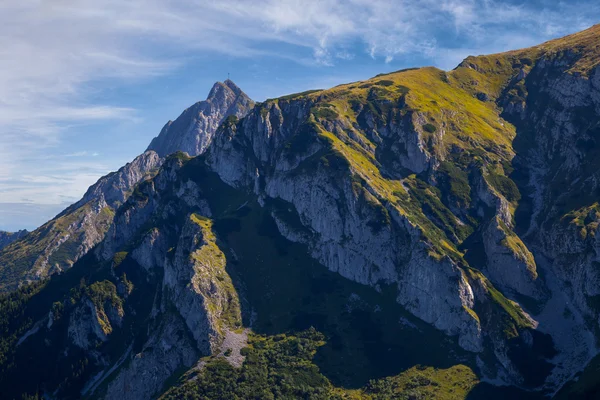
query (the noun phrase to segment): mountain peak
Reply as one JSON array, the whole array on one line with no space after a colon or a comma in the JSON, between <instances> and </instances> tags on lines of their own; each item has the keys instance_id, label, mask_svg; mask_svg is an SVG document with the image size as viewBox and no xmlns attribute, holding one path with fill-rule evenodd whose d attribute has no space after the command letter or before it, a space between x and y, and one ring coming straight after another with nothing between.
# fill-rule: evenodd
<instances>
[{"instance_id":1,"label":"mountain peak","mask_svg":"<svg viewBox=\"0 0 600 400\"><path fill-rule=\"evenodd\" d=\"M228 79L223 82L216 82L212 87L205 101L201 101L188 108L173 123L167 123L159 135L151 143L147 150L155 150L162 158L176 151L184 151L193 156L201 154L205 151L218 127L225 118L231 115L241 118L247 114L255 104L232 80Z\"/></svg>"},{"instance_id":2,"label":"mountain peak","mask_svg":"<svg viewBox=\"0 0 600 400\"><path fill-rule=\"evenodd\" d=\"M223 83L237 95L242 94L243 92L232 80L228 79L223 82Z\"/></svg>"},{"instance_id":3,"label":"mountain peak","mask_svg":"<svg viewBox=\"0 0 600 400\"><path fill-rule=\"evenodd\" d=\"M214 84L209 93L207 100L213 99L223 95L228 92L233 92L235 97L242 95L247 97L243 91L232 81L232 80L228 79L223 82L218 81Z\"/></svg>"}]
</instances>

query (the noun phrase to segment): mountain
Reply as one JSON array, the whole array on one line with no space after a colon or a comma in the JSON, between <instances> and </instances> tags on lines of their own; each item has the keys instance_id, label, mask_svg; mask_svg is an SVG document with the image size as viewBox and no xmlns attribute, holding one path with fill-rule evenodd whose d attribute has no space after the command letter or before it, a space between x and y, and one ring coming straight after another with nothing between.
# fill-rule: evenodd
<instances>
[{"instance_id":1,"label":"mountain","mask_svg":"<svg viewBox=\"0 0 600 400\"><path fill-rule=\"evenodd\" d=\"M147 150L153 150L163 157L178 151L185 152L192 156L196 156L202 154L210 144L219 125L226 117L233 116L240 118L245 116L255 103L234 83L229 79L222 83L218 81L211 90L206 101L199 102L184 111L179 118L174 121L169 121L163 128L158 136L153 139Z\"/></svg>"},{"instance_id":2,"label":"mountain","mask_svg":"<svg viewBox=\"0 0 600 400\"><path fill-rule=\"evenodd\" d=\"M4 248L5 247L9 244L21 238L27 234L29 232L26 230L20 230L17 232L10 232L0 231L0 249Z\"/></svg>"},{"instance_id":3,"label":"mountain","mask_svg":"<svg viewBox=\"0 0 600 400\"><path fill-rule=\"evenodd\" d=\"M55 273L68 269L79 259L102 240L113 219L115 212L133 192L136 184L155 175L167 154L183 149L194 155L201 154L209 143L220 122L229 115L244 116L254 103L229 79L223 83L217 82L210 91L207 100L199 102L185 111L175 122L169 122L150 146L148 150L120 169L101 178L91 186L81 200L67 208L53 219L4 249L0 245L0 292L13 290L20 284L45 278Z\"/></svg>"},{"instance_id":4,"label":"mountain","mask_svg":"<svg viewBox=\"0 0 600 400\"><path fill-rule=\"evenodd\" d=\"M44 395L59 398L211 398L417 399L422 398L594 398L600 387L597 377L600 279L597 237L600 188L600 48L600 24L580 33L530 48L486 56L469 57L451 72L430 67L404 70L324 90L310 91L259 102L241 118L232 113L224 118L198 157L179 152L168 155L153 176L141 181L116 210L101 240L66 272L21 288L0 300L0 389L7 398ZM168 126L151 145L151 151L178 139ZM197 126L194 118L185 117L184 127Z\"/></svg>"}]
</instances>

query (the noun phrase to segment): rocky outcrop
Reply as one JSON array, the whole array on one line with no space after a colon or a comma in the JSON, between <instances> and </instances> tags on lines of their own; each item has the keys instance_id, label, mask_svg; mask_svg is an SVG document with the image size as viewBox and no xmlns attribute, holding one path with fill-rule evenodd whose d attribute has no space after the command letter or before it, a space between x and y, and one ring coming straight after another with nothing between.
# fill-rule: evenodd
<instances>
[{"instance_id":1,"label":"rocky outcrop","mask_svg":"<svg viewBox=\"0 0 600 400\"><path fill-rule=\"evenodd\" d=\"M164 157L177 151L182 151L194 156L202 154L209 146L218 127L225 118L231 116L242 118L250 111L254 104L252 100L238 87L229 79L224 82L215 83L206 100L197 103L187 109L174 121L169 121L163 128L158 136L153 139L148 149L157 152L159 156Z\"/></svg>"},{"instance_id":2,"label":"rocky outcrop","mask_svg":"<svg viewBox=\"0 0 600 400\"><path fill-rule=\"evenodd\" d=\"M518 294L540 299L543 294L543 284L538 278L534 257L518 235L513 232L514 224L509 202L480 175L475 185L477 197L483 204L485 208L493 210L493 216L486 222L481 230L482 240L486 257L485 272L489 279L495 284L504 289Z\"/></svg>"},{"instance_id":3,"label":"rocky outcrop","mask_svg":"<svg viewBox=\"0 0 600 400\"><path fill-rule=\"evenodd\" d=\"M165 316L160 326L151 333L141 352L131 356L127 364L108 385L104 399L118 399L133 400L154 398L163 387L165 381L181 367L191 367L198 359L200 355L189 335L182 320L176 316Z\"/></svg>"},{"instance_id":4,"label":"rocky outcrop","mask_svg":"<svg viewBox=\"0 0 600 400\"><path fill-rule=\"evenodd\" d=\"M111 173L101 178L93 185L89 188L81 200L63 212L68 213L73 209L75 209L91 201L97 201L102 198L111 208L115 209L126 201L135 186L145 178L151 178L158 170L163 161L155 151L146 151L127 164L116 172Z\"/></svg>"},{"instance_id":5,"label":"rocky outcrop","mask_svg":"<svg viewBox=\"0 0 600 400\"><path fill-rule=\"evenodd\" d=\"M107 304L105 309L104 305L96 305L87 297L74 311L69 322L68 333L69 337L75 345L83 349L88 350L94 349L98 343L107 341L109 335L112 331L114 325L119 326L122 320L123 314L123 309L118 305Z\"/></svg>"},{"instance_id":6,"label":"rocky outcrop","mask_svg":"<svg viewBox=\"0 0 600 400\"><path fill-rule=\"evenodd\" d=\"M164 288L170 294L170 298L184 320L202 354L213 354L220 346L227 330L241 326L241 318L238 294L234 288L230 277L225 270L226 258L215 242L216 238L211 230L212 222L204 217L192 215L183 227L174 257L165 267L164 281Z\"/></svg>"}]
</instances>

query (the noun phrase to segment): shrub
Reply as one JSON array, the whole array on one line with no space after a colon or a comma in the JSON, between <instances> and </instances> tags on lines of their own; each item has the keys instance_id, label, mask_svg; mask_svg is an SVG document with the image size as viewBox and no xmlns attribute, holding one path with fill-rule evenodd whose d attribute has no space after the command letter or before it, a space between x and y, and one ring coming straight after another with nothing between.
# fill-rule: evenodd
<instances>
[{"instance_id":1,"label":"shrub","mask_svg":"<svg viewBox=\"0 0 600 400\"><path fill-rule=\"evenodd\" d=\"M491 172L486 177L488 182L506 198L509 202L519 201L521 197L519 190L515 183L508 177Z\"/></svg>"},{"instance_id":2,"label":"shrub","mask_svg":"<svg viewBox=\"0 0 600 400\"><path fill-rule=\"evenodd\" d=\"M338 118L339 114L334 110L328 107L314 107L311 111L315 117L315 118L332 120Z\"/></svg>"},{"instance_id":3,"label":"shrub","mask_svg":"<svg viewBox=\"0 0 600 400\"><path fill-rule=\"evenodd\" d=\"M382 80L375 82L375 85L384 86L393 86L394 84L394 82L390 80Z\"/></svg>"},{"instance_id":4,"label":"shrub","mask_svg":"<svg viewBox=\"0 0 600 400\"><path fill-rule=\"evenodd\" d=\"M429 133L433 133L437 130L436 126L430 123L429 123L422 125L423 130Z\"/></svg>"}]
</instances>

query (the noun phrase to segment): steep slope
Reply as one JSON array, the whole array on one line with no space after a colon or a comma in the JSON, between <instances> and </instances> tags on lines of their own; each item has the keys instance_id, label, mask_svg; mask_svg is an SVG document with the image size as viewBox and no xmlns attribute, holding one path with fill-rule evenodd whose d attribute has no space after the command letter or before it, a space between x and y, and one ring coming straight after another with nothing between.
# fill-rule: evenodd
<instances>
[{"instance_id":1,"label":"steep slope","mask_svg":"<svg viewBox=\"0 0 600 400\"><path fill-rule=\"evenodd\" d=\"M81 200L67 208L55 218L0 252L0 291L9 291L26 282L40 279L69 268L81 257L102 240L119 206L125 202L139 182L154 176L167 155L180 150L188 151L194 155L200 154L205 150L220 122L229 115L244 116L254 103L231 81L215 83L206 100L198 103L188 109L174 122L169 122L158 137L153 141L148 150L117 171L101 178L89 188Z\"/></svg>"},{"instance_id":2,"label":"steep slope","mask_svg":"<svg viewBox=\"0 0 600 400\"><path fill-rule=\"evenodd\" d=\"M98 182L90 187L82 199L65 210L53 219L19 240L14 242L0 251L0 290L5 291L13 290L21 284L40 279L69 268L93 247L101 241L114 216L114 211L130 194L134 186L141 180L153 175L162 162L155 152L146 152L116 172L100 178Z\"/></svg>"},{"instance_id":3,"label":"steep slope","mask_svg":"<svg viewBox=\"0 0 600 400\"><path fill-rule=\"evenodd\" d=\"M254 102L236 85L229 79L222 83L218 82L214 85L209 94L207 100L199 102L187 109L174 121L169 121L163 128L158 136L153 139L147 150L156 151L162 158L177 151L183 151L192 156L202 154L210 144L217 128L224 119L230 116L243 117L252 109Z\"/></svg>"},{"instance_id":4,"label":"steep slope","mask_svg":"<svg viewBox=\"0 0 600 400\"><path fill-rule=\"evenodd\" d=\"M9 244L21 238L27 234L29 232L26 230L21 230L17 232L10 232L0 231L0 249L4 248L5 247Z\"/></svg>"},{"instance_id":5,"label":"steep slope","mask_svg":"<svg viewBox=\"0 0 600 400\"><path fill-rule=\"evenodd\" d=\"M449 73L431 67L401 71L321 91L305 92L259 103L241 120L231 112L206 144L205 153L193 158L181 152L169 156L155 176L140 183L117 210L102 240L67 272L1 299L0 389L11 396L52 393L58 397L142 398L221 397L402 398L478 398L552 395L593 357L598 334L596 230L597 226L597 173L595 152L600 116L600 26L577 34L532 48L488 56L470 57ZM520 387L528 392L482 384L481 380ZM184 113L185 127L197 124Z\"/></svg>"}]
</instances>

